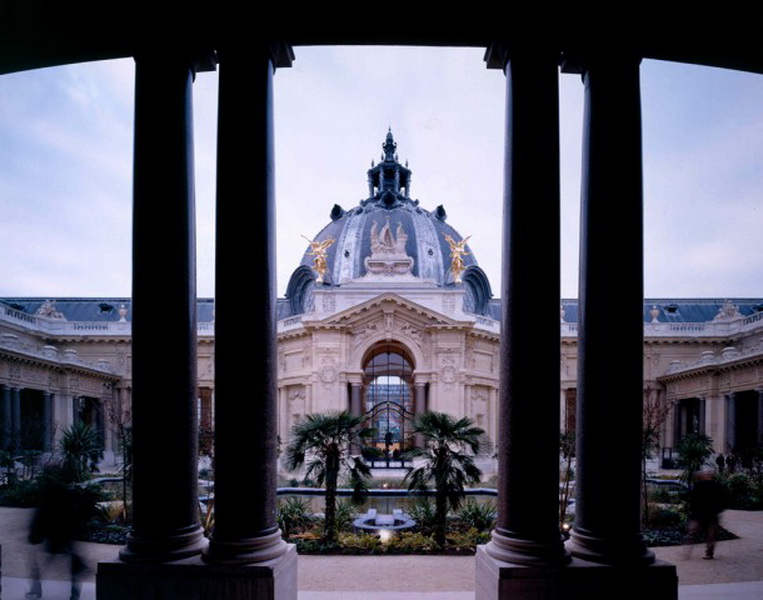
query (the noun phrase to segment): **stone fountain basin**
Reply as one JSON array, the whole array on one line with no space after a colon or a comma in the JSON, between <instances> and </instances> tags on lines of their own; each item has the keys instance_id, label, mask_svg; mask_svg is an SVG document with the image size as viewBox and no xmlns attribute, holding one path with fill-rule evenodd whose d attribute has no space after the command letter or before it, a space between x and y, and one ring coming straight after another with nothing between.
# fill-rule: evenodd
<instances>
[{"instance_id":1,"label":"stone fountain basin","mask_svg":"<svg viewBox=\"0 0 763 600\"><path fill-rule=\"evenodd\" d=\"M381 514L377 513L376 509L370 509L366 514L356 519L353 523L354 528L358 530L371 532L388 531L397 531L414 528L417 523L400 509L395 509L392 514Z\"/></svg>"}]
</instances>

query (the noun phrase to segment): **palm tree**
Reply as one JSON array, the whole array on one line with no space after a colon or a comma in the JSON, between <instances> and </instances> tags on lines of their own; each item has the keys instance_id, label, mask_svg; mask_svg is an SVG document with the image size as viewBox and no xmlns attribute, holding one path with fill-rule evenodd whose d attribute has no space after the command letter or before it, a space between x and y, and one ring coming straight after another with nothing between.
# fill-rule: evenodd
<instances>
[{"instance_id":1,"label":"palm tree","mask_svg":"<svg viewBox=\"0 0 763 600\"><path fill-rule=\"evenodd\" d=\"M677 449L679 453L682 466L684 470L681 477L684 483L690 488L692 487L696 473L702 470L707 462L714 452L712 439L705 434L691 433L682 438L679 442Z\"/></svg>"},{"instance_id":2,"label":"palm tree","mask_svg":"<svg viewBox=\"0 0 763 600\"><path fill-rule=\"evenodd\" d=\"M60 448L63 459L65 472L70 481L76 483L88 480L92 472L96 471L98 462L103 459L103 447L100 437L96 431L88 425L82 422L77 422L65 430L60 441Z\"/></svg>"},{"instance_id":3,"label":"palm tree","mask_svg":"<svg viewBox=\"0 0 763 600\"><path fill-rule=\"evenodd\" d=\"M371 477L370 469L359 454L353 454L352 449L362 447L366 439L373 435L373 430L363 425L364 417L354 416L346 412L321 413L309 415L292 427L292 440L286 450L285 463L288 470L295 470L306 464L304 481L312 480L320 486L325 486L325 510L324 537L327 542L334 542L336 538L336 506L337 490L340 474L345 473L353 490L353 501L359 501L366 490Z\"/></svg>"},{"instance_id":4,"label":"palm tree","mask_svg":"<svg viewBox=\"0 0 763 600\"><path fill-rule=\"evenodd\" d=\"M467 417L457 419L446 413L429 411L416 416L413 427L413 434L419 434L423 439L423 445L408 452L406 458L422 460L421 464L410 468L405 477L409 490L424 490L433 485L435 500L435 542L442 547L445 543L445 533L448 509L457 510L464 498L464 485L479 483L482 473L474 462L474 456L478 455L484 444L484 430L474 425L472 420Z\"/></svg>"}]
</instances>

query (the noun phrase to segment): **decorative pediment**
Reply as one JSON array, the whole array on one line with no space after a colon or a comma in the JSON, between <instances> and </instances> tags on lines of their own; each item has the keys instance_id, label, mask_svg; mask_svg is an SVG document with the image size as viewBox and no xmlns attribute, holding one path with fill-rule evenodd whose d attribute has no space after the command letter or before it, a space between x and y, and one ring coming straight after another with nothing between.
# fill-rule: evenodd
<instances>
[{"instance_id":1,"label":"decorative pediment","mask_svg":"<svg viewBox=\"0 0 763 600\"><path fill-rule=\"evenodd\" d=\"M386 329L390 329L390 319L394 325L396 315L400 317L399 324L401 328L409 325L409 332L414 328L471 328L473 324L468 321L460 321L441 314L393 293L385 293L352 307L324 319L307 322L303 321L306 326L338 328L357 330L374 326Z\"/></svg>"}]
</instances>

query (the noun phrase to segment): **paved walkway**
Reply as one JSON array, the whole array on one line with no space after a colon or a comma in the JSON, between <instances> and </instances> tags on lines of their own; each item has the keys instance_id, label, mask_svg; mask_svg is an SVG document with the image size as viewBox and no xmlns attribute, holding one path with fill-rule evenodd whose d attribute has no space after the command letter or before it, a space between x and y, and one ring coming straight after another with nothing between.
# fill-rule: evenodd
<instances>
[{"instance_id":1,"label":"paved walkway","mask_svg":"<svg viewBox=\"0 0 763 600\"><path fill-rule=\"evenodd\" d=\"M299 600L474 600L475 562L474 557L400 556L381 557L361 556L299 556ZM763 512L726 511L723 516L723 525L741 538L719 543L714 561L702 560L702 547L671 547L654 549L658 558L676 564L679 576L679 600L760 600L763 596ZM31 510L0 508L0 545L2 549L2 590L0 600L15 600L23 598L28 588L28 575L32 549L25 541ZM99 560L115 558L118 548L109 545L82 543L81 552L93 570L86 576L82 600L94 599L94 568ZM65 564L53 564L43 568L45 600L68 599L68 588Z\"/></svg>"}]
</instances>

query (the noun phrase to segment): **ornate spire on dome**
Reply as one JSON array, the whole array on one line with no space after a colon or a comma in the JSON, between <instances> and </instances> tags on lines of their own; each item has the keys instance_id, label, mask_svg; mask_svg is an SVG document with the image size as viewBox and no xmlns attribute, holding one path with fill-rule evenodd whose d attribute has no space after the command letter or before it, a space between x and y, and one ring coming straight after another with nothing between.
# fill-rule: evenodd
<instances>
[{"instance_id":1,"label":"ornate spire on dome","mask_svg":"<svg viewBox=\"0 0 763 600\"><path fill-rule=\"evenodd\" d=\"M397 144L394 140L390 127L387 134L385 142L382 146L384 150L384 160L387 162L397 162L395 154Z\"/></svg>"},{"instance_id":2,"label":"ornate spire on dome","mask_svg":"<svg viewBox=\"0 0 763 600\"><path fill-rule=\"evenodd\" d=\"M379 202L383 208L390 209L410 201L409 195L410 189L411 172L406 166L400 165L396 151L397 147L390 127L382 146L383 152L381 156L381 161L377 166L372 162L372 167L368 171L369 198L360 203L364 205L371 202Z\"/></svg>"}]
</instances>

